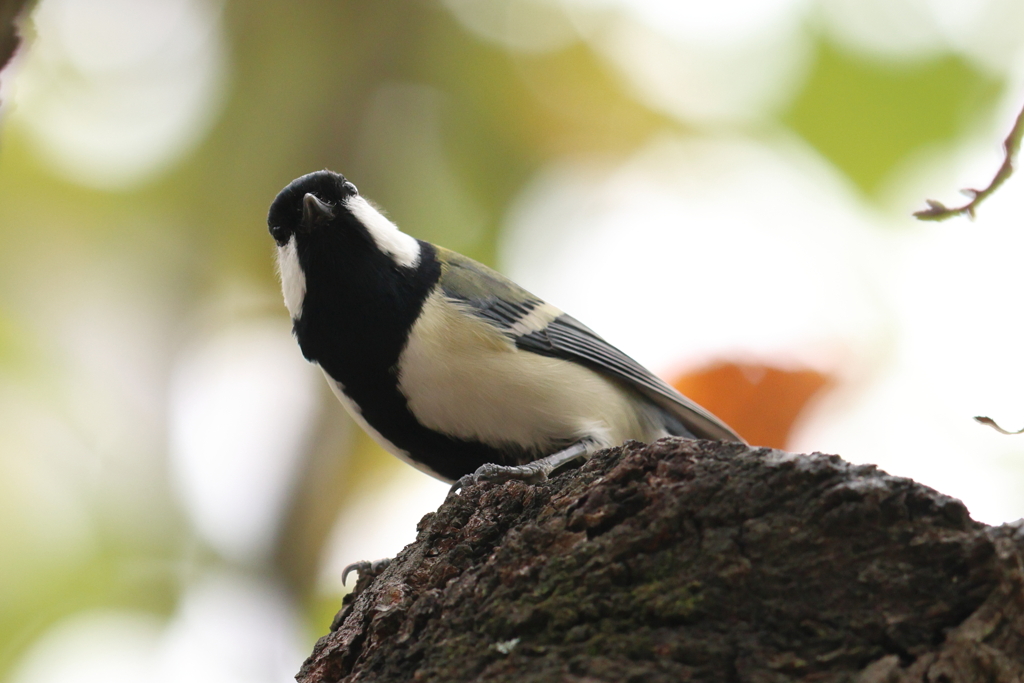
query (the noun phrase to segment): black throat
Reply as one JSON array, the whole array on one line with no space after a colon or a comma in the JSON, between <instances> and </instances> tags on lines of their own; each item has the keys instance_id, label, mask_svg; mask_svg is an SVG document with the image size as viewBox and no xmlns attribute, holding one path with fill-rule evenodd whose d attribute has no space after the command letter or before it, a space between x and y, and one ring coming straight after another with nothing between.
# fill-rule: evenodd
<instances>
[{"instance_id":1,"label":"black throat","mask_svg":"<svg viewBox=\"0 0 1024 683\"><path fill-rule=\"evenodd\" d=\"M408 333L419 314L424 302L440 276L440 267L432 244L420 242L421 253L418 265L413 269L403 268L381 251L366 244L368 237L351 231L334 231L317 236L316 244L298 244L298 255L306 280L306 290L300 318L294 323L294 332L305 357L319 364L346 388L346 393L364 389L364 385L379 382L383 371L390 374L406 342Z\"/></svg>"}]
</instances>

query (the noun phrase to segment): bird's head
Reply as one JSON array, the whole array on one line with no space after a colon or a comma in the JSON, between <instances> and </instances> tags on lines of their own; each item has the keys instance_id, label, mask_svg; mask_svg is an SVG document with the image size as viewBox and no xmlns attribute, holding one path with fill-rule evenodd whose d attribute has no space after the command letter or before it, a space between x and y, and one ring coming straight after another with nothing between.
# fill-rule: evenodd
<instances>
[{"instance_id":1,"label":"bird's head","mask_svg":"<svg viewBox=\"0 0 1024 683\"><path fill-rule=\"evenodd\" d=\"M325 170L301 176L287 185L276 197L269 210L268 219L269 230L279 247L285 246L293 235L308 235L333 223L337 219L345 223L343 213L352 214L344 205L353 197L358 197L358 189L342 175Z\"/></svg>"},{"instance_id":2,"label":"bird's head","mask_svg":"<svg viewBox=\"0 0 1024 683\"><path fill-rule=\"evenodd\" d=\"M340 174L326 169L302 176L293 181L278 194L270 208L268 216L268 227L279 248L285 248L294 237L299 248L307 244L334 242L346 238L357 243L362 239L369 248L378 250L392 259L399 266L414 267L418 261L419 247L417 240L401 231L386 217L360 195L355 185Z\"/></svg>"},{"instance_id":3,"label":"bird's head","mask_svg":"<svg viewBox=\"0 0 1024 683\"><path fill-rule=\"evenodd\" d=\"M389 264L393 269L415 269L420 262L420 244L416 239L402 232L386 217L360 195L355 185L339 174L327 169L302 176L287 185L275 198L268 213L268 228L277 245L279 267L286 304L294 320L300 316L310 269L319 261L336 269L340 260L352 259L367 263Z\"/></svg>"}]
</instances>

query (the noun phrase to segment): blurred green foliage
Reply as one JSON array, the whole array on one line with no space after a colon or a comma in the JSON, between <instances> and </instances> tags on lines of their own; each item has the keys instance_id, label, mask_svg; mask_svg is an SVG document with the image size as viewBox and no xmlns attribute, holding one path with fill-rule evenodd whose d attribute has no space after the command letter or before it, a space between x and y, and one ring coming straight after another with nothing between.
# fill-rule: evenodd
<instances>
[{"instance_id":1,"label":"blurred green foliage","mask_svg":"<svg viewBox=\"0 0 1024 683\"><path fill-rule=\"evenodd\" d=\"M822 42L805 86L781 120L798 133L840 169L868 195L873 195L891 178L890 174L913 153L929 145L949 141L967 132L995 103L1001 92L1002 83L974 67L961 57L949 55L914 63L896 63L877 61Z\"/></svg>"}]
</instances>

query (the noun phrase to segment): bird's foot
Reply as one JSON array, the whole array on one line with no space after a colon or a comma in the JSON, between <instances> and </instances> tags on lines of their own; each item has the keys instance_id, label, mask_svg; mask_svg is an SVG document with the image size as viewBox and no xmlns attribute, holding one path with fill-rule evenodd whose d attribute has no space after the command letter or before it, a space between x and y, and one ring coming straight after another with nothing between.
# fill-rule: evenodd
<instances>
[{"instance_id":1,"label":"bird's foot","mask_svg":"<svg viewBox=\"0 0 1024 683\"><path fill-rule=\"evenodd\" d=\"M474 472L460 478L449 491L449 496L472 485L482 483L503 483L514 480L522 481L526 483L538 483L546 480L552 472L577 459L586 456L593 445L590 441L580 441L556 453L522 465L506 466L488 463L481 466Z\"/></svg>"},{"instance_id":2,"label":"bird's foot","mask_svg":"<svg viewBox=\"0 0 1024 683\"><path fill-rule=\"evenodd\" d=\"M455 493L472 485L482 483L492 483L499 484L514 480L518 480L527 483L537 483L547 479L549 472L546 468L536 466L539 460L525 465L515 466L503 466L489 463L481 466L473 473L461 477L450 489L449 495Z\"/></svg>"},{"instance_id":3,"label":"bird's foot","mask_svg":"<svg viewBox=\"0 0 1024 683\"><path fill-rule=\"evenodd\" d=\"M353 571L358 572L358 578L352 591L343 597L342 608L335 616L330 627L331 632L337 631L352 610L357 597L370 586L371 582L382 573L390 564L392 560L388 558L372 561L362 561L353 563L344 568L342 575L342 583L344 584L349 574Z\"/></svg>"},{"instance_id":4,"label":"bird's foot","mask_svg":"<svg viewBox=\"0 0 1024 683\"><path fill-rule=\"evenodd\" d=\"M342 576L342 583L345 584L347 580L347 576L354 571L359 575L358 579L361 580L365 578L371 581L382 573L391 563L391 558L386 558L373 561L361 561L350 564L343 569Z\"/></svg>"}]
</instances>

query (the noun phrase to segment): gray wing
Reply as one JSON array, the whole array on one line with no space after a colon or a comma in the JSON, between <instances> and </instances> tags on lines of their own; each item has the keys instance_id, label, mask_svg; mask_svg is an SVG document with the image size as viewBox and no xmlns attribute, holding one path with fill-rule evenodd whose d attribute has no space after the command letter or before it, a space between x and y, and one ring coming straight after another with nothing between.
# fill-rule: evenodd
<instances>
[{"instance_id":1,"label":"gray wing","mask_svg":"<svg viewBox=\"0 0 1024 683\"><path fill-rule=\"evenodd\" d=\"M634 360L607 342L583 324L523 289L497 272L456 253L438 248L438 257L442 264L441 286L446 296L461 301L474 313L485 319L511 337L518 348L538 354L572 361L619 380L634 388L679 421L696 437L742 443L743 439L717 417L688 399Z\"/></svg>"}]
</instances>

